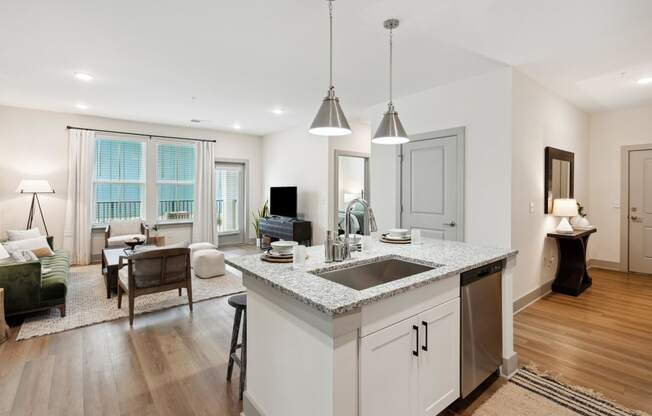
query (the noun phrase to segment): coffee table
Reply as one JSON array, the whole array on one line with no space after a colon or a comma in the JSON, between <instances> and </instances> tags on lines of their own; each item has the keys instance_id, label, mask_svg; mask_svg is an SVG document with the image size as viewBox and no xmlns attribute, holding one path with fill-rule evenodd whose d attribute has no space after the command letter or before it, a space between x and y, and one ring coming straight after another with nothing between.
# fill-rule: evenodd
<instances>
[{"instance_id":1,"label":"coffee table","mask_svg":"<svg viewBox=\"0 0 652 416\"><path fill-rule=\"evenodd\" d=\"M117 286L119 266L119 260L120 256L126 256L132 253L127 247L123 248L111 248L102 250L102 272L104 279L106 288L107 298L110 298L112 291L117 291ZM142 245L135 251L139 252L147 248L154 248L157 246L149 245Z\"/></svg>"}]
</instances>

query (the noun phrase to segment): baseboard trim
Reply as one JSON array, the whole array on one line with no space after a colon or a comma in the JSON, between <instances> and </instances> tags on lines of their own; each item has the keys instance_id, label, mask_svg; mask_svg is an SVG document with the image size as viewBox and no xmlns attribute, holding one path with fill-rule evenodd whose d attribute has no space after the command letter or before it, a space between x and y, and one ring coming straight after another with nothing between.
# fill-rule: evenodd
<instances>
[{"instance_id":1,"label":"baseboard trim","mask_svg":"<svg viewBox=\"0 0 652 416\"><path fill-rule=\"evenodd\" d=\"M516 314L538 300L546 295L551 292L551 288L553 281L547 282L520 298L513 302L513 313Z\"/></svg>"},{"instance_id":2,"label":"baseboard trim","mask_svg":"<svg viewBox=\"0 0 652 416\"><path fill-rule=\"evenodd\" d=\"M501 374L503 377L510 378L515 374L518 369L518 353L514 352L512 356L508 358L503 358L503 362L500 368Z\"/></svg>"},{"instance_id":3,"label":"baseboard trim","mask_svg":"<svg viewBox=\"0 0 652 416\"><path fill-rule=\"evenodd\" d=\"M246 390L243 395L243 407L242 416L264 416L263 412L259 410L259 408L255 405L253 400L249 396Z\"/></svg>"},{"instance_id":4,"label":"baseboard trim","mask_svg":"<svg viewBox=\"0 0 652 416\"><path fill-rule=\"evenodd\" d=\"M590 259L587 263L587 268L597 268L609 270L614 271L621 271L621 265L619 262L609 261L597 259Z\"/></svg>"}]
</instances>

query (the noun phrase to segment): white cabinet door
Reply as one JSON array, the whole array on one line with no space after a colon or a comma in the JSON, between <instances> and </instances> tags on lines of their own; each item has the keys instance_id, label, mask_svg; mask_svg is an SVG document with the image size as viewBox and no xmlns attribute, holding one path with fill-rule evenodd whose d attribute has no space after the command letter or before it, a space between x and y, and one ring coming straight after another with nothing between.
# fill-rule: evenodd
<instances>
[{"instance_id":1,"label":"white cabinet door","mask_svg":"<svg viewBox=\"0 0 652 416\"><path fill-rule=\"evenodd\" d=\"M416 416L418 395L417 390L417 379L418 373L416 352L419 347L417 337L418 320L414 317L395 324L361 339L360 350L360 416Z\"/></svg>"},{"instance_id":2,"label":"white cabinet door","mask_svg":"<svg viewBox=\"0 0 652 416\"><path fill-rule=\"evenodd\" d=\"M428 310L418 315L418 321L421 340L419 347L418 368L418 402L419 408L417 412L418 416L434 416L438 414L459 397L460 383L460 302L458 298Z\"/></svg>"}]
</instances>

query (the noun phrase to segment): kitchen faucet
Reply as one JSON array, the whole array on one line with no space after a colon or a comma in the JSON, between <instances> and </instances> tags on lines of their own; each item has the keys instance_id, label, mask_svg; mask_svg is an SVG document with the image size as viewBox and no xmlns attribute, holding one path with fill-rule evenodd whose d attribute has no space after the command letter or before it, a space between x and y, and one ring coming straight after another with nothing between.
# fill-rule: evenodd
<instances>
[{"instance_id":1,"label":"kitchen faucet","mask_svg":"<svg viewBox=\"0 0 652 416\"><path fill-rule=\"evenodd\" d=\"M362 198L355 198L348 203L345 212L345 233L343 243L344 241L344 259L351 259L351 251L356 251L352 247L351 242L349 237L350 233L350 229L351 211L356 203L363 205L365 211L364 218L365 223L363 229L363 233L368 236L372 232L377 232L377 226L374 214L369 202Z\"/></svg>"}]
</instances>

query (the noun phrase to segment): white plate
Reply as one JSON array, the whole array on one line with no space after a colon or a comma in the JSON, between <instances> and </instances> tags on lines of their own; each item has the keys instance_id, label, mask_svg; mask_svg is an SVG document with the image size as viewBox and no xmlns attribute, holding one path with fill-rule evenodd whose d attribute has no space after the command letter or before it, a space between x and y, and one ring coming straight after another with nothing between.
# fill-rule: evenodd
<instances>
[{"instance_id":1,"label":"white plate","mask_svg":"<svg viewBox=\"0 0 652 416\"><path fill-rule=\"evenodd\" d=\"M407 229L389 229L387 235L387 236L391 236L393 238L404 238L409 236L410 231Z\"/></svg>"},{"instance_id":2,"label":"white plate","mask_svg":"<svg viewBox=\"0 0 652 416\"><path fill-rule=\"evenodd\" d=\"M402 237L395 237L391 236L388 234L384 235L382 237L388 240L403 241L408 241L412 238L410 236Z\"/></svg>"},{"instance_id":3,"label":"white plate","mask_svg":"<svg viewBox=\"0 0 652 416\"><path fill-rule=\"evenodd\" d=\"M286 258L292 257L294 255L290 252L291 253L281 253L273 249L271 249L266 252L266 253L269 257Z\"/></svg>"}]
</instances>

